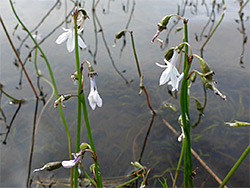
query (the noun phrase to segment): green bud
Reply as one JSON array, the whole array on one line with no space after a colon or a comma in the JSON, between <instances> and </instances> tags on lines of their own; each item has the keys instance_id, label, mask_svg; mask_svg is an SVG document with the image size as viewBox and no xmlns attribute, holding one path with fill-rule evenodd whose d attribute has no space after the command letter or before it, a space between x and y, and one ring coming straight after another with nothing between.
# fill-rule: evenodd
<instances>
[{"instance_id":1,"label":"green bud","mask_svg":"<svg viewBox=\"0 0 250 188\"><path fill-rule=\"evenodd\" d=\"M145 168L138 162L131 162L131 164L135 167L143 170L144 172L145 170Z\"/></svg>"},{"instance_id":2,"label":"green bud","mask_svg":"<svg viewBox=\"0 0 250 188\"><path fill-rule=\"evenodd\" d=\"M85 143L81 143L80 148L82 151L86 149L91 149L91 146L89 144Z\"/></svg>"},{"instance_id":3,"label":"green bud","mask_svg":"<svg viewBox=\"0 0 250 188\"><path fill-rule=\"evenodd\" d=\"M90 171L93 175L95 171L95 164L93 163L90 167Z\"/></svg>"},{"instance_id":4,"label":"green bud","mask_svg":"<svg viewBox=\"0 0 250 188\"><path fill-rule=\"evenodd\" d=\"M167 61L168 61L172 58L175 48L173 47L171 48L170 48L165 52L164 56Z\"/></svg>"},{"instance_id":5,"label":"green bud","mask_svg":"<svg viewBox=\"0 0 250 188\"><path fill-rule=\"evenodd\" d=\"M158 30L161 31L165 29L166 29L167 25L169 21L172 16L173 15L169 15L167 16L166 16L163 18L162 19L158 24Z\"/></svg>"}]
</instances>

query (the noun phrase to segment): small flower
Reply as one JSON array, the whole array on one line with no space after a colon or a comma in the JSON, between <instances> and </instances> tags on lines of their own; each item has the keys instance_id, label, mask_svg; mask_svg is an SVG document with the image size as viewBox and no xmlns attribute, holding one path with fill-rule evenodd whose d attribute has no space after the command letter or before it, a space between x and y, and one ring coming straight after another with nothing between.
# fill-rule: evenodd
<instances>
[{"instance_id":1,"label":"small flower","mask_svg":"<svg viewBox=\"0 0 250 188\"><path fill-rule=\"evenodd\" d=\"M99 107L103 106L102 105L102 100L98 93L96 84L95 79L95 75L93 74L91 75L90 76L90 86L91 86L89 95L88 96L89 103L92 109L94 110L96 108L96 104Z\"/></svg>"},{"instance_id":2,"label":"small flower","mask_svg":"<svg viewBox=\"0 0 250 188\"><path fill-rule=\"evenodd\" d=\"M59 44L64 43L62 42L67 41L67 49L70 53L71 52L74 50L75 46L75 36L74 27L74 23L75 22L71 23L71 25L69 29L67 29L63 28L63 29L65 32L63 33L57 38L56 43ZM78 36L78 44L81 48L85 49L86 47L85 43L83 41L79 35ZM83 29L83 28L79 30L79 34Z\"/></svg>"},{"instance_id":3,"label":"small flower","mask_svg":"<svg viewBox=\"0 0 250 188\"><path fill-rule=\"evenodd\" d=\"M81 155L79 155L77 156L76 154L72 153L72 155L73 155L75 159L73 160L66 161L62 161L62 166L65 168L70 168L74 166L79 163L79 162L81 159Z\"/></svg>"},{"instance_id":4,"label":"small flower","mask_svg":"<svg viewBox=\"0 0 250 188\"><path fill-rule=\"evenodd\" d=\"M178 91L179 82L181 81L183 77L183 73L180 75L178 71L175 66L177 62L178 58L178 53L175 49L172 58L168 62L165 58L164 60L166 64L167 65L162 65L158 63L155 64L158 66L163 68L167 68L162 72L159 82L159 85L165 85L163 84L167 83L172 86L172 90L174 91L174 90Z\"/></svg>"}]
</instances>

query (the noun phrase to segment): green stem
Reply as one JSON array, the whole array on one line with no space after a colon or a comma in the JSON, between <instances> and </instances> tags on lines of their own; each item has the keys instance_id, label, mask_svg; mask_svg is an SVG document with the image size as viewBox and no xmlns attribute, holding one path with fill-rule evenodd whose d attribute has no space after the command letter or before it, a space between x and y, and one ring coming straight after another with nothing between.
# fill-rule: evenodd
<instances>
[{"instance_id":1,"label":"green stem","mask_svg":"<svg viewBox=\"0 0 250 188\"><path fill-rule=\"evenodd\" d=\"M188 60L186 55L184 58L184 74L181 86L180 102L181 108L181 115L182 119L185 138L183 145L184 149L184 186L187 187L193 187L192 176L192 162L191 145L190 130L189 111L189 104L188 89L188 85L187 78L190 67L190 62L189 64ZM188 35L187 20L184 20L184 42L188 42ZM185 49L185 53L188 54L188 47L186 44Z\"/></svg>"},{"instance_id":2,"label":"green stem","mask_svg":"<svg viewBox=\"0 0 250 188\"><path fill-rule=\"evenodd\" d=\"M136 180L140 178L140 176L138 176L134 178L116 187L114 188L119 188L124 187L128 184L131 183Z\"/></svg>"},{"instance_id":3,"label":"green stem","mask_svg":"<svg viewBox=\"0 0 250 188\"><path fill-rule=\"evenodd\" d=\"M56 97L58 98L58 91L56 85L56 84L53 73L47 58L46 56L36 41L33 37L32 35L26 27L22 22L18 16L14 8L12 0L9 0L12 10L19 23L21 24L24 29L28 34L35 44L37 48L38 48L44 59L46 63L51 79L53 86L55 90ZM61 105L59 105L59 111L64 125L67 136L68 142L69 158L72 159L72 150L71 139L68 127L63 113ZM71 188L73 185L73 169L70 170L71 178Z\"/></svg>"},{"instance_id":4,"label":"green stem","mask_svg":"<svg viewBox=\"0 0 250 188\"><path fill-rule=\"evenodd\" d=\"M86 104L84 93L83 91L81 97L83 111L85 123L88 137L89 141L89 143L93 152L94 152L95 156L98 156L96 154L96 150L94 145L94 141L92 135L90 126L88 116ZM97 157L94 159L95 167L95 171L97 182L97 186L98 188L102 188L102 186L103 188L101 175L99 163L98 160L98 158Z\"/></svg>"},{"instance_id":5,"label":"green stem","mask_svg":"<svg viewBox=\"0 0 250 188\"><path fill-rule=\"evenodd\" d=\"M96 185L96 184L90 177L85 170L82 164L80 162L80 166L84 174L90 181L95 187Z\"/></svg>"},{"instance_id":6,"label":"green stem","mask_svg":"<svg viewBox=\"0 0 250 188\"><path fill-rule=\"evenodd\" d=\"M99 164L97 157L93 139L89 122L87 109L84 92L82 85L82 74L80 70L79 56L78 47L78 42L77 23L77 14L74 14L75 35L75 36L75 49L76 59L76 63L78 78L79 85L78 92L78 116L80 115L79 112L79 106L80 105L81 108L81 104L82 102L83 113L86 127L88 137L91 148L94 153L95 157L94 159L95 167L95 171L97 182L97 187L99 188L103 188L101 174ZM80 124L78 124L77 127L77 151L79 148L80 151ZM77 168L75 171L75 181L76 183L77 178L76 180ZM80 101L81 102L79 105L79 103L79 99ZM75 185L75 187L77 187L76 184Z\"/></svg>"},{"instance_id":7,"label":"green stem","mask_svg":"<svg viewBox=\"0 0 250 188\"><path fill-rule=\"evenodd\" d=\"M250 145L248 145L248 146L245 150L241 156L229 172L219 187L222 188L224 187L231 177L235 172L240 165L249 153L250 151Z\"/></svg>"},{"instance_id":8,"label":"green stem","mask_svg":"<svg viewBox=\"0 0 250 188\"><path fill-rule=\"evenodd\" d=\"M81 88L82 82L82 74L80 70L79 52L78 43L78 39L77 22L77 14L74 14L74 22L75 42L75 54L76 66L78 78L78 84L79 82L78 89L78 106L77 121L76 146L76 152L78 152L80 151L80 147L81 125L81 92L82 86ZM75 169L74 180L74 186L75 188L78 187L78 168L76 165Z\"/></svg>"},{"instance_id":9,"label":"green stem","mask_svg":"<svg viewBox=\"0 0 250 188\"><path fill-rule=\"evenodd\" d=\"M176 186L177 179L178 177L179 171L183 157L184 151L184 147L185 141L184 139L182 146L180 155L177 167L175 177L173 184L173 186L171 187L175 188Z\"/></svg>"},{"instance_id":10,"label":"green stem","mask_svg":"<svg viewBox=\"0 0 250 188\"><path fill-rule=\"evenodd\" d=\"M15 98L11 96L2 89L0 89L3 94L7 96L7 97L11 99L15 102L20 103L24 102L24 100L22 99L20 100Z\"/></svg>"}]
</instances>

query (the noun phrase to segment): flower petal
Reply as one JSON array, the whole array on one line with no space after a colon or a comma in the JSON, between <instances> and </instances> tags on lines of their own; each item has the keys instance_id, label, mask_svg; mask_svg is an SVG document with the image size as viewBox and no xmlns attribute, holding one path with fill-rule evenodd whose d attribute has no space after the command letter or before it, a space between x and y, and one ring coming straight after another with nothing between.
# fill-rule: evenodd
<instances>
[{"instance_id":1,"label":"flower petal","mask_svg":"<svg viewBox=\"0 0 250 188\"><path fill-rule=\"evenodd\" d=\"M81 156L76 157L74 160L65 161L62 161L62 166L65 168L70 168L74 166L81 160Z\"/></svg>"},{"instance_id":2,"label":"flower petal","mask_svg":"<svg viewBox=\"0 0 250 188\"><path fill-rule=\"evenodd\" d=\"M75 160L71 160L67 161L62 161L62 166L65 168L70 168L74 166L75 166L76 162L75 164Z\"/></svg>"},{"instance_id":3,"label":"flower petal","mask_svg":"<svg viewBox=\"0 0 250 188\"><path fill-rule=\"evenodd\" d=\"M160 67L163 68L167 68L169 66L167 65L163 65L156 62L155 64Z\"/></svg>"},{"instance_id":4,"label":"flower petal","mask_svg":"<svg viewBox=\"0 0 250 188\"><path fill-rule=\"evenodd\" d=\"M70 53L71 52L74 50L75 46L74 32L72 31L70 31L69 34L67 42L67 49Z\"/></svg>"},{"instance_id":5,"label":"flower petal","mask_svg":"<svg viewBox=\"0 0 250 188\"><path fill-rule=\"evenodd\" d=\"M96 89L95 94L95 101L98 107L101 107L102 105L102 100L98 92L97 91Z\"/></svg>"},{"instance_id":6,"label":"flower petal","mask_svg":"<svg viewBox=\"0 0 250 188\"><path fill-rule=\"evenodd\" d=\"M89 104L91 107L93 111L96 107L96 105L94 97L94 91L92 88L91 90L88 97L89 103Z\"/></svg>"},{"instance_id":7,"label":"flower petal","mask_svg":"<svg viewBox=\"0 0 250 188\"><path fill-rule=\"evenodd\" d=\"M79 35L78 37L78 45L83 49L87 48L86 47L86 46L81 37Z\"/></svg>"},{"instance_id":8,"label":"flower petal","mask_svg":"<svg viewBox=\"0 0 250 188\"><path fill-rule=\"evenodd\" d=\"M63 33L57 38L56 43L59 44L63 43L64 41L68 39L69 35L69 32L65 32Z\"/></svg>"},{"instance_id":9,"label":"flower petal","mask_svg":"<svg viewBox=\"0 0 250 188\"><path fill-rule=\"evenodd\" d=\"M169 74L171 71L171 67L169 67L165 69L162 73L160 78L159 85L163 85L168 82L170 78Z\"/></svg>"}]
</instances>

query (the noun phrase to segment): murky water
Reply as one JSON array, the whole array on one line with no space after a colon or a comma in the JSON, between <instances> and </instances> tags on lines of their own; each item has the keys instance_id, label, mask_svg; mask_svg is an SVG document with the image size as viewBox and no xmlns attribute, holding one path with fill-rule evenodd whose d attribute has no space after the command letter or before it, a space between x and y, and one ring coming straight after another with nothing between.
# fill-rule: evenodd
<instances>
[{"instance_id":1,"label":"murky water","mask_svg":"<svg viewBox=\"0 0 250 188\"><path fill-rule=\"evenodd\" d=\"M151 169L149 177L149 187L156 187L161 186L157 179L164 177L168 179L169 187L172 183L171 176L175 172L182 144L177 141L177 137L167 126L166 120L176 131L181 132L177 120L180 114L179 95L175 98L169 94L167 86L157 86L162 69L156 66L155 62L163 63L163 56L167 48L178 45L182 40L182 32L174 32L177 28L182 26L181 22L171 29L174 23L170 22L168 29L160 33L160 38L165 40L169 33L168 43L163 51L157 43L151 43L152 38L156 31L158 22L163 16L176 13L178 6L182 10L183 1L143 1L139 0L131 1L99 1L95 16L91 12L92 2L85 2L85 8L89 13L90 19L86 21L83 37L88 48L79 52L81 61L87 60L95 63L94 68L98 74L97 81L98 90L103 100L103 107L92 111L89 107L89 117L103 178L107 181L107 177L125 176L133 169L129 162L139 160L145 138L152 116L148 107L145 95L139 96L139 79L132 51L130 36L126 34L126 45L121 54L123 41L119 39L115 48L112 47L115 34L125 28L129 21L128 29L133 31L137 53L144 78L144 84L147 89L151 104L158 113L154 120L142 158L141 163ZM249 127L238 128L228 127L223 123L235 120L250 122L250 103L249 99L250 89L249 42L243 43L243 36L237 28L241 29L238 12L240 8L238 2L227 2L226 14L222 23L204 49L204 57L214 71L218 87L223 94L227 95L227 102L223 101L211 91L207 91L207 104L199 125L192 129L192 147L196 152L220 179L224 178L249 143ZM30 148L32 136L33 118L35 107L35 99L24 75L21 89L15 89L19 82L20 76L20 69L13 65L15 56L1 28L1 70L0 79L5 91L19 99L23 98L27 100L21 107L12 125L5 145L1 144L1 187L22 187L26 186ZM39 168L48 162L68 159L67 137L57 109L53 109L54 95L42 115L37 129L31 170ZM63 31L64 23L47 39L41 45L51 64L59 92L65 94L78 92L76 86L72 84L70 76L75 70L74 53L67 53L66 44L56 45L55 40ZM199 41L200 35L208 20L206 7L199 2L196 7L190 2L186 5L184 17L189 19L189 41L193 49L193 53L200 54L200 49L205 40L205 36ZM33 1L24 0L15 2L16 11L27 27L32 30L57 1ZM18 38L25 39L26 33L19 27L13 36L13 29L17 23L7 0L1 3L1 16L17 49L21 42ZM44 38L65 19L65 2L61 2L38 29ZM194 178L195 187L218 187L218 184L194 156L193 161L194 170L198 166L197 174ZM249 155L230 180L227 185L231 187L249 187ZM72 135L74 152L77 109L77 99L72 99L64 103L67 107L63 109ZM42 181L57 182L56 187L62 179L69 177L69 170L61 169L49 173L45 172L30 175L36 181ZM18 105L8 105L8 98L2 96L1 107L9 125ZM203 103L203 88L202 83L198 77L189 94L195 97ZM194 100L190 99L190 108L191 124L195 123L198 119L199 114L196 109ZM26 67L34 84L36 84L36 76L33 63L34 55L33 51L32 61L27 61ZM21 49L21 57L24 61L33 46L32 42L28 39L25 44ZM38 57L38 66L43 76L49 80L49 75L43 59ZM42 90L47 94L46 101L52 94L52 89L47 82L41 80ZM89 83L86 70L85 73L85 96L89 95ZM215 25L221 17L222 10L215 8ZM92 162L91 156L86 156L82 162L87 168ZM168 108L162 108L163 102L168 102L176 108L176 112ZM83 125L81 141L87 142L86 130ZM181 170L177 186L182 186L183 178L183 168ZM249 21L244 21L246 36L249 36ZM249 15L249 3L243 11L245 20ZM6 132L6 126L1 119L1 134ZM191 68L199 70L199 62L195 60ZM67 4L67 13L74 7L70 0ZM209 15L212 7L211 1L206 1ZM41 113L43 107L41 102L37 111ZM206 28L204 35L208 33L211 23ZM240 65L242 49L244 47L244 54ZM1 138L2 143L5 138L4 133ZM129 23L131 11L133 15Z\"/></svg>"}]
</instances>

